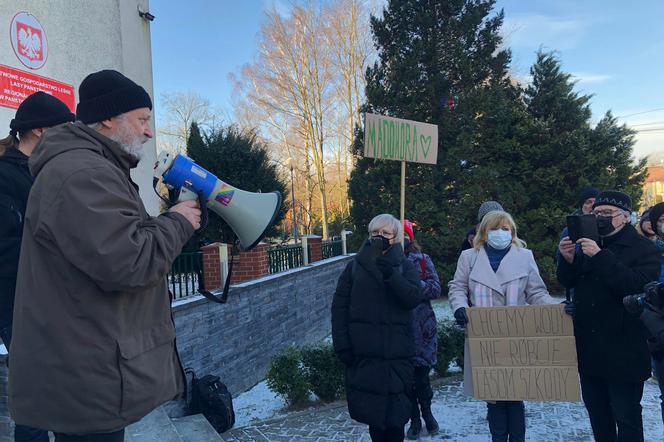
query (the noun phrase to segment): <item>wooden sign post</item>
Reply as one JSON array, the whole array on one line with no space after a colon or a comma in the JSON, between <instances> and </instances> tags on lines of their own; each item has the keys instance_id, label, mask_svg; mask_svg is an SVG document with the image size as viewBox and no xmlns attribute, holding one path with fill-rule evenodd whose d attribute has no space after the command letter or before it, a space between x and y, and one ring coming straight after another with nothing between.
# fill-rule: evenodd
<instances>
[{"instance_id":1,"label":"wooden sign post","mask_svg":"<svg viewBox=\"0 0 664 442\"><path fill-rule=\"evenodd\" d=\"M401 161L401 189L400 214L402 226L405 218L405 186L406 162L412 162L428 164L436 164L438 149L438 129L437 125L365 113L364 157ZM403 234L400 239L403 244Z\"/></svg>"}]
</instances>

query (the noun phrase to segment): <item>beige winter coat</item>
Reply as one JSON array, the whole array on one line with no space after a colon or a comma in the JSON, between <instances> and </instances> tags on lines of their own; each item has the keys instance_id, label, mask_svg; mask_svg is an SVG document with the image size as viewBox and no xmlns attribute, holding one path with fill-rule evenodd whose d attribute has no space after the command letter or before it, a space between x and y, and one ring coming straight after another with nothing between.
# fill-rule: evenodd
<instances>
[{"instance_id":1,"label":"beige winter coat","mask_svg":"<svg viewBox=\"0 0 664 442\"><path fill-rule=\"evenodd\" d=\"M29 162L35 181L28 202L18 276L9 373L9 400L11 415L17 423L58 432L78 434L116 431L141 418L159 405L181 394L184 386L184 376L175 347L175 334L165 276L186 241L193 234L193 227L179 214L169 213L154 217L148 216L129 171L137 162L121 150L118 144L79 122L50 129L42 138Z\"/></svg>"},{"instance_id":2,"label":"beige winter coat","mask_svg":"<svg viewBox=\"0 0 664 442\"><path fill-rule=\"evenodd\" d=\"M458 260L457 267L453 280L449 282L449 302L453 312L462 307L474 306L479 307L534 304L547 304L556 302L550 295L539 273L538 268L531 251L525 248L512 245L495 272L491 267L486 251L483 246L479 251L473 248L463 251Z\"/></svg>"}]
</instances>

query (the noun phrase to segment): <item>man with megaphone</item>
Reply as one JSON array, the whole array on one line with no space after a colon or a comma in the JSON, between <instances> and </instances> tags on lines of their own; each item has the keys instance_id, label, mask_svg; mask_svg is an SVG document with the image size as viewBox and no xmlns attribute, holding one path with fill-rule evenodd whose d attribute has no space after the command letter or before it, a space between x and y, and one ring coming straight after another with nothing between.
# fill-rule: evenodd
<instances>
[{"instance_id":1,"label":"man with megaphone","mask_svg":"<svg viewBox=\"0 0 664 442\"><path fill-rule=\"evenodd\" d=\"M165 276L185 243L200 225L201 213L195 200L175 204L167 213L152 218L146 211L129 171L139 163L143 144L152 137L151 118L152 102L146 90L117 71L105 70L88 75L80 85L77 121L52 128L42 137L28 164L35 181L28 201L17 285L9 379L9 403L12 416L17 423L53 431L57 441L123 441L125 426L137 421L161 404L179 396L184 391L185 379L175 345L175 334Z\"/></svg>"}]
</instances>

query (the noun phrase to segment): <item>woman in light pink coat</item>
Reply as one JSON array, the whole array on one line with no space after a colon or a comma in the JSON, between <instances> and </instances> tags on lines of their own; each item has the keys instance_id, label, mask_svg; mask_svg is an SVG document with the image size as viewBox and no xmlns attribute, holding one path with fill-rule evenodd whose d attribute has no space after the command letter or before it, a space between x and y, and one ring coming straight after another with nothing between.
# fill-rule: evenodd
<instances>
[{"instance_id":1,"label":"woman in light pink coat","mask_svg":"<svg viewBox=\"0 0 664 442\"><path fill-rule=\"evenodd\" d=\"M550 296L541 276L531 251L525 248L525 244L517 235L517 229L512 217L508 213L501 211L493 211L484 216L474 240L474 248L463 251L458 261L454 278L449 284L449 300L451 308L458 323L465 326L468 320L465 310L468 306L481 307L515 306L530 304L553 304L558 302ZM493 442L507 441L516 442L525 440L525 415L523 401L497 401L488 403L488 419ZM470 374L467 370L464 374L465 391L472 391Z\"/></svg>"}]
</instances>

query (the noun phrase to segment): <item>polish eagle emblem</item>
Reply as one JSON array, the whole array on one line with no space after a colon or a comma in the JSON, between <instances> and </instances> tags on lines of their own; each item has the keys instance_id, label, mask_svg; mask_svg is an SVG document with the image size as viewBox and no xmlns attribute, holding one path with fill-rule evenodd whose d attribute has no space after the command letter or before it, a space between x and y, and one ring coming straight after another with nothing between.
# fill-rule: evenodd
<instances>
[{"instance_id":1,"label":"polish eagle emblem","mask_svg":"<svg viewBox=\"0 0 664 442\"><path fill-rule=\"evenodd\" d=\"M19 50L21 54L32 60L38 60L42 59L42 50L41 33L36 30L34 30L29 26L19 26L18 32Z\"/></svg>"}]
</instances>

